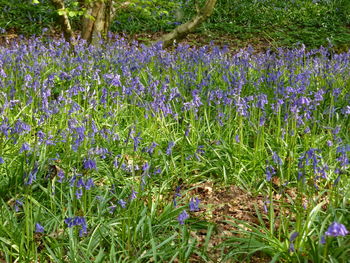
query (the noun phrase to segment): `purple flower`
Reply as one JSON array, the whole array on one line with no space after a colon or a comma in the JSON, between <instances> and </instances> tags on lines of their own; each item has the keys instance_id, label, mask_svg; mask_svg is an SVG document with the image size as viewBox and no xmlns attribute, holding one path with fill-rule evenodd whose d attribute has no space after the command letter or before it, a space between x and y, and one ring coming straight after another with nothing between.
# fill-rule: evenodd
<instances>
[{"instance_id":1,"label":"purple flower","mask_svg":"<svg viewBox=\"0 0 350 263\"><path fill-rule=\"evenodd\" d=\"M57 175L59 179L57 181L60 183L62 183L65 177L64 171L60 169L57 174Z\"/></svg>"},{"instance_id":2,"label":"purple flower","mask_svg":"<svg viewBox=\"0 0 350 263\"><path fill-rule=\"evenodd\" d=\"M76 182L76 187L80 188L85 186L84 180L81 178L79 178Z\"/></svg>"},{"instance_id":3,"label":"purple flower","mask_svg":"<svg viewBox=\"0 0 350 263\"><path fill-rule=\"evenodd\" d=\"M138 192L136 192L133 188L131 195L130 196L130 200L133 200L137 198L137 196Z\"/></svg>"},{"instance_id":4,"label":"purple flower","mask_svg":"<svg viewBox=\"0 0 350 263\"><path fill-rule=\"evenodd\" d=\"M292 242L296 241L295 240L299 235L299 233L297 232L293 232L290 237L289 241Z\"/></svg>"},{"instance_id":5,"label":"purple flower","mask_svg":"<svg viewBox=\"0 0 350 263\"><path fill-rule=\"evenodd\" d=\"M145 152L149 153L149 155L152 155L153 154L156 147L157 145L158 147L158 144L154 142L152 142L152 144L148 147L145 148Z\"/></svg>"},{"instance_id":6,"label":"purple flower","mask_svg":"<svg viewBox=\"0 0 350 263\"><path fill-rule=\"evenodd\" d=\"M161 167L160 169L159 167L155 169L153 173L155 175L160 174L162 170L161 171Z\"/></svg>"},{"instance_id":7,"label":"purple flower","mask_svg":"<svg viewBox=\"0 0 350 263\"><path fill-rule=\"evenodd\" d=\"M201 155L205 153L204 146L203 145L199 145L196 151L196 153Z\"/></svg>"},{"instance_id":8,"label":"purple flower","mask_svg":"<svg viewBox=\"0 0 350 263\"><path fill-rule=\"evenodd\" d=\"M265 94L261 94L257 96L258 100L256 105L257 107L258 108L264 110L265 105L268 104L268 100L266 95Z\"/></svg>"},{"instance_id":9,"label":"purple flower","mask_svg":"<svg viewBox=\"0 0 350 263\"><path fill-rule=\"evenodd\" d=\"M260 117L259 122L259 126L263 126L265 124L266 118L264 117Z\"/></svg>"},{"instance_id":10,"label":"purple flower","mask_svg":"<svg viewBox=\"0 0 350 263\"><path fill-rule=\"evenodd\" d=\"M3 158L0 156L0 164L3 164L4 162Z\"/></svg>"},{"instance_id":11,"label":"purple flower","mask_svg":"<svg viewBox=\"0 0 350 263\"><path fill-rule=\"evenodd\" d=\"M199 211L199 206L200 200L197 198L193 199L192 197L189 203L189 208L191 212L194 211Z\"/></svg>"},{"instance_id":12,"label":"purple flower","mask_svg":"<svg viewBox=\"0 0 350 263\"><path fill-rule=\"evenodd\" d=\"M240 141L239 135L236 135L235 138L236 143L239 143Z\"/></svg>"},{"instance_id":13,"label":"purple flower","mask_svg":"<svg viewBox=\"0 0 350 263\"><path fill-rule=\"evenodd\" d=\"M185 220L189 218L189 216L187 212L185 211L187 210L183 210L179 215L177 219L178 219L179 224L183 225Z\"/></svg>"},{"instance_id":14,"label":"purple flower","mask_svg":"<svg viewBox=\"0 0 350 263\"><path fill-rule=\"evenodd\" d=\"M31 129L31 126L20 120L17 120L14 125L14 126L11 130L11 134L20 134L18 135L29 133Z\"/></svg>"},{"instance_id":15,"label":"purple flower","mask_svg":"<svg viewBox=\"0 0 350 263\"><path fill-rule=\"evenodd\" d=\"M20 200L15 200L15 203L14 208L16 212L19 212L21 206L22 207L23 206L23 202Z\"/></svg>"},{"instance_id":16,"label":"purple flower","mask_svg":"<svg viewBox=\"0 0 350 263\"><path fill-rule=\"evenodd\" d=\"M81 237L85 234L87 234L87 227L86 218L77 216L73 218L68 218L64 220L65 222L68 226L70 228L74 226L81 226L81 228L79 232L79 236Z\"/></svg>"},{"instance_id":17,"label":"purple flower","mask_svg":"<svg viewBox=\"0 0 350 263\"><path fill-rule=\"evenodd\" d=\"M276 171L274 167L270 165L269 164L266 168L266 179L269 183L270 180L271 182L272 176L276 174Z\"/></svg>"},{"instance_id":18,"label":"purple flower","mask_svg":"<svg viewBox=\"0 0 350 263\"><path fill-rule=\"evenodd\" d=\"M97 169L96 164L97 163L93 160L90 159L86 160L85 159L84 165L83 163L84 169L89 170L95 170Z\"/></svg>"},{"instance_id":19,"label":"purple flower","mask_svg":"<svg viewBox=\"0 0 350 263\"><path fill-rule=\"evenodd\" d=\"M36 179L36 175L38 171L38 167L35 165L34 169L31 171L26 179L27 180L23 183L26 185L31 185Z\"/></svg>"},{"instance_id":20,"label":"purple flower","mask_svg":"<svg viewBox=\"0 0 350 263\"><path fill-rule=\"evenodd\" d=\"M289 248L289 252L295 252L295 248L294 243L290 243Z\"/></svg>"},{"instance_id":21,"label":"purple flower","mask_svg":"<svg viewBox=\"0 0 350 263\"><path fill-rule=\"evenodd\" d=\"M90 179L87 179L84 186L86 190L90 190L94 185L93 179L92 178L88 178Z\"/></svg>"},{"instance_id":22,"label":"purple flower","mask_svg":"<svg viewBox=\"0 0 350 263\"><path fill-rule=\"evenodd\" d=\"M139 132L138 135L133 137L134 145L134 151L137 151L139 145L142 139L139 135L141 134Z\"/></svg>"},{"instance_id":23,"label":"purple flower","mask_svg":"<svg viewBox=\"0 0 350 263\"><path fill-rule=\"evenodd\" d=\"M20 153L24 152L25 151L29 151L31 149L28 143L23 143L21 149L20 148Z\"/></svg>"},{"instance_id":24,"label":"purple flower","mask_svg":"<svg viewBox=\"0 0 350 263\"><path fill-rule=\"evenodd\" d=\"M181 197L180 190L181 190L181 186L177 186L175 190L175 195L174 193L173 199L174 207L175 207L177 206L176 197Z\"/></svg>"},{"instance_id":25,"label":"purple flower","mask_svg":"<svg viewBox=\"0 0 350 263\"><path fill-rule=\"evenodd\" d=\"M265 213L268 213L268 205L272 202L268 200L265 200L264 202L263 209Z\"/></svg>"},{"instance_id":26,"label":"purple flower","mask_svg":"<svg viewBox=\"0 0 350 263\"><path fill-rule=\"evenodd\" d=\"M82 189L77 189L75 194L77 199L80 199L83 194Z\"/></svg>"},{"instance_id":27,"label":"purple flower","mask_svg":"<svg viewBox=\"0 0 350 263\"><path fill-rule=\"evenodd\" d=\"M340 130L340 126L338 126L332 130L332 134L335 135L339 134Z\"/></svg>"},{"instance_id":28,"label":"purple flower","mask_svg":"<svg viewBox=\"0 0 350 263\"><path fill-rule=\"evenodd\" d=\"M175 142L171 141L168 143L167 151L166 149L166 154L169 155L172 153L172 150L175 145Z\"/></svg>"},{"instance_id":29,"label":"purple flower","mask_svg":"<svg viewBox=\"0 0 350 263\"><path fill-rule=\"evenodd\" d=\"M113 206L108 207L110 215L111 214L113 214L116 208L116 205L111 205Z\"/></svg>"},{"instance_id":30,"label":"purple flower","mask_svg":"<svg viewBox=\"0 0 350 263\"><path fill-rule=\"evenodd\" d=\"M36 223L35 226L35 232L38 233L44 233L44 231L45 231L43 226L39 223Z\"/></svg>"},{"instance_id":31,"label":"purple flower","mask_svg":"<svg viewBox=\"0 0 350 263\"><path fill-rule=\"evenodd\" d=\"M306 127L304 130L304 134L307 134L311 132L309 131L311 131L309 127Z\"/></svg>"},{"instance_id":32,"label":"purple flower","mask_svg":"<svg viewBox=\"0 0 350 263\"><path fill-rule=\"evenodd\" d=\"M126 202L122 199L121 198L118 202L119 205L123 208L127 207L126 206Z\"/></svg>"},{"instance_id":33,"label":"purple flower","mask_svg":"<svg viewBox=\"0 0 350 263\"><path fill-rule=\"evenodd\" d=\"M190 132L190 127L188 127L185 132L185 137L189 137L188 136Z\"/></svg>"},{"instance_id":34,"label":"purple flower","mask_svg":"<svg viewBox=\"0 0 350 263\"><path fill-rule=\"evenodd\" d=\"M350 114L350 106L346 106L343 110L343 113L346 114Z\"/></svg>"},{"instance_id":35,"label":"purple flower","mask_svg":"<svg viewBox=\"0 0 350 263\"><path fill-rule=\"evenodd\" d=\"M348 234L349 233L345 226L342 224L337 222L333 222L329 227L325 233L326 236L333 236L335 237L340 236L344 236Z\"/></svg>"},{"instance_id":36,"label":"purple flower","mask_svg":"<svg viewBox=\"0 0 350 263\"><path fill-rule=\"evenodd\" d=\"M337 185L339 182L341 178L340 174L334 181L333 186L337 186Z\"/></svg>"},{"instance_id":37,"label":"purple flower","mask_svg":"<svg viewBox=\"0 0 350 263\"><path fill-rule=\"evenodd\" d=\"M142 166L142 171L144 171L144 173L147 173L150 167L149 163L146 161Z\"/></svg>"},{"instance_id":38,"label":"purple flower","mask_svg":"<svg viewBox=\"0 0 350 263\"><path fill-rule=\"evenodd\" d=\"M283 162L276 152L273 152L272 158L273 162L277 165L282 165L283 163Z\"/></svg>"}]
</instances>

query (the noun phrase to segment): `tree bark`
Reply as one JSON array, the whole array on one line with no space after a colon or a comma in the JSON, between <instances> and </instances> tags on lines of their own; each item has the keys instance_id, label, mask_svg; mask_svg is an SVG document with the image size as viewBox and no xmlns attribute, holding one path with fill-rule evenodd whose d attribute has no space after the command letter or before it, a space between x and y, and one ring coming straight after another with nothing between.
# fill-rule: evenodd
<instances>
[{"instance_id":1,"label":"tree bark","mask_svg":"<svg viewBox=\"0 0 350 263\"><path fill-rule=\"evenodd\" d=\"M115 13L115 9L113 5L113 0L99 0L83 5L87 10L86 14L82 19L82 28L81 37L89 43L98 44L101 37L107 37L108 30Z\"/></svg>"},{"instance_id":2,"label":"tree bark","mask_svg":"<svg viewBox=\"0 0 350 263\"><path fill-rule=\"evenodd\" d=\"M189 33L195 29L208 18L210 17L214 9L217 0L207 0L203 8L199 10L197 10L197 15L194 17L189 21L184 24L182 24L177 27L171 32L167 34L164 35L157 40L157 42L161 41L164 49L165 48L171 46L175 41L179 41L186 37Z\"/></svg>"},{"instance_id":3,"label":"tree bark","mask_svg":"<svg viewBox=\"0 0 350 263\"><path fill-rule=\"evenodd\" d=\"M74 34L72 30L69 18L66 12L63 12L63 13L59 15L60 19L60 22L64 36L66 40L66 41L71 42L72 38L73 38ZM52 0L53 5L54 5L57 10L65 10L64 0Z\"/></svg>"}]
</instances>

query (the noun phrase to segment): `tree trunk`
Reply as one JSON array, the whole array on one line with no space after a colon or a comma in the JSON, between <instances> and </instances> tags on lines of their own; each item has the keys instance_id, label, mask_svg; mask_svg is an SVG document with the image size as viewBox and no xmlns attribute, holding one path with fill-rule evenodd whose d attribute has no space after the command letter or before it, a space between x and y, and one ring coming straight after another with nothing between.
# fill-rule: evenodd
<instances>
[{"instance_id":1,"label":"tree trunk","mask_svg":"<svg viewBox=\"0 0 350 263\"><path fill-rule=\"evenodd\" d=\"M101 37L106 37L111 21L115 14L117 9L113 5L115 0L98 0L94 1L86 0L78 0L80 6L87 11L82 19L82 24L81 37L90 43L98 45ZM210 17L214 9L217 0L207 0L202 10L197 8L197 15L184 24L178 26L171 32L162 36L158 41L161 41L164 48L171 46L175 41L179 41L186 37L186 35L195 29L209 17ZM74 35L70 23L68 15L65 9L64 0L51 0L57 10L61 10L60 15L60 21L65 39L70 42ZM119 5L118 9L124 8L130 5L131 1L125 1Z\"/></svg>"},{"instance_id":2,"label":"tree trunk","mask_svg":"<svg viewBox=\"0 0 350 263\"><path fill-rule=\"evenodd\" d=\"M59 14L60 22L64 36L66 40L66 41L71 42L72 38L73 38L74 34L71 27L69 18L65 10L64 0L52 0L52 2L56 9L61 11L63 12Z\"/></svg>"},{"instance_id":3,"label":"tree trunk","mask_svg":"<svg viewBox=\"0 0 350 263\"><path fill-rule=\"evenodd\" d=\"M82 28L81 37L89 43L98 44L101 37L106 37L108 32L109 27L111 22L111 19L114 15L113 0L102 1L100 0L89 3L84 6L87 10L85 15L82 20Z\"/></svg>"},{"instance_id":4,"label":"tree trunk","mask_svg":"<svg viewBox=\"0 0 350 263\"><path fill-rule=\"evenodd\" d=\"M171 46L175 41L179 41L186 37L189 33L195 29L209 17L210 17L214 9L217 0L207 0L203 8L199 10L197 10L197 15L194 17L189 21L184 24L182 24L177 27L171 32L167 34L164 35L157 40L157 42L161 41L164 49L165 48Z\"/></svg>"}]
</instances>

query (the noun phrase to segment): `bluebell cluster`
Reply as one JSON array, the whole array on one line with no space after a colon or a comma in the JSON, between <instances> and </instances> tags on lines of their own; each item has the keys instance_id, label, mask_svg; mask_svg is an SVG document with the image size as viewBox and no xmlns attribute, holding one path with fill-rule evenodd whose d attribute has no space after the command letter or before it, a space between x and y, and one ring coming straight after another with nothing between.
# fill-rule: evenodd
<instances>
[{"instance_id":1,"label":"bluebell cluster","mask_svg":"<svg viewBox=\"0 0 350 263\"><path fill-rule=\"evenodd\" d=\"M114 184L113 179L102 180L98 173L110 169L112 175L122 172L126 176L140 176L141 191L150 177L161 175L165 170L163 160L168 161L175 156L183 154L180 140L188 141L198 137L198 143L186 148L186 158L174 158L174 163L179 165L181 161L192 164L199 162L222 145L231 149L233 156L243 145L249 151L258 148L258 138L264 132L270 135L269 140L294 146L294 156L287 156L289 151L272 148L267 151L266 166L261 169L261 177L270 181L289 160L292 171L289 180L305 180L306 176L315 175L315 180L328 178L333 170L337 175L336 183L348 171L350 146L344 135L348 130L350 118L350 53L332 54L325 48L308 51L303 47L292 50L279 49L275 52L255 53L253 49L242 50L233 55L227 48L212 46L192 48L187 45L179 45L171 52L163 50L160 43L148 47L135 43L130 45L122 37L114 36L114 40L103 43L103 48L88 46L82 41L72 46L60 39L46 39L36 38L10 43L0 47L0 168L4 174L8 165L17 165L23 176L23 184L29 187L41 182L46 178L56 178L64 189L72 189L76 199L81 200L85 192L89 193L104 184ZM119 206L124 209L138 195L136 191L116 195L114 189L106 199L113 204L107 209L111 214ZM87 224L85 216L68 217L65 221L68 227L81 226L80 235L87 234ZM64 159L56 174L50 177L44 176L50 158ZM168 131L171 136L155 136L156 140L142 126L151 123ZM330 167L327 163L322 146L335 149L337 165ZM201 127L210 127L210 140L201 134L195 134ZM190 212L199 210L199 199L191 199L189 206ZM330 134L324 141L308 141L310 133L314 136ZM325 235L347 232L335 225ZM177 219L182 225L189 216L184 209ZM23 163L10 163L13 156L20 157ZM175 205L180 193L178 188L173 199ZM225 136L215 138L217 129ZM17 201L15 209L20 209L22 201ZM42 228L37 224L37 232L43 232ZM340 121L345 125L336 125Z\"/></svg>"}]
</instances>

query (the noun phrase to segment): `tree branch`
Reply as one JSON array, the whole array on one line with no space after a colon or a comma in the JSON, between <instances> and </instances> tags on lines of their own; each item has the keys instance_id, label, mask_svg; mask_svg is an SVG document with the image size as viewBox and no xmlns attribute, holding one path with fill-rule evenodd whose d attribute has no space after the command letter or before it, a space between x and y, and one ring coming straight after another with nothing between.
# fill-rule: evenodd
<instances>
[{"instance_id":1,"label":"tree branch","mask_svg":"<svg viewBox=\"0 0 350 263\"><path fill-rule=\"evenodd\" d=\"M63 33L66 40L66 41L71 42L71 40L74 35L73 31L72 30L69 18L66 12L62 12L64 13L59 14L61 27L62 27ZM51 0L53 4L57 10L63 10L65 9L64 0Z\"/></svg>"},{"instance_id":2,"label":"tree branch","mask_svg":"<svg viewBox=\"0 0 350 263\"><path fill-rule=\"evenodd\" d=\"M162 36L161 38L157 40L157 42L161 41L163 44L163 48L169 47L170 46L176 41L182 40L184 38L192 31L195 29L208 18L210 17L214 9L217 0L207 0L203 8L199 10L197 10L197 15L187 22L178 26L171 32Z\"/></svg>"}]
</instances>

